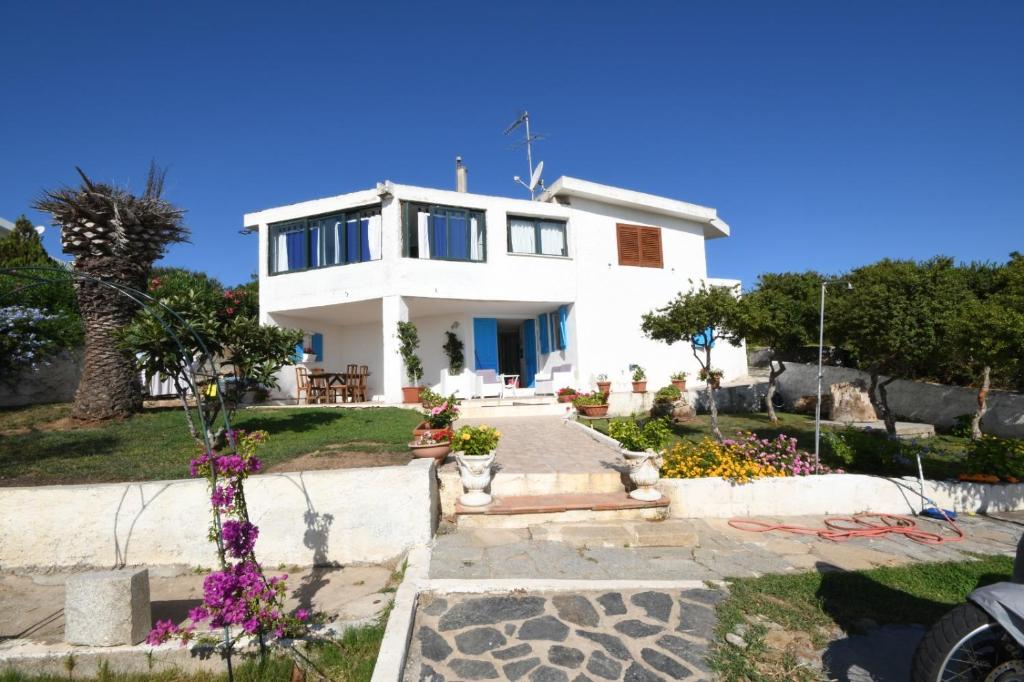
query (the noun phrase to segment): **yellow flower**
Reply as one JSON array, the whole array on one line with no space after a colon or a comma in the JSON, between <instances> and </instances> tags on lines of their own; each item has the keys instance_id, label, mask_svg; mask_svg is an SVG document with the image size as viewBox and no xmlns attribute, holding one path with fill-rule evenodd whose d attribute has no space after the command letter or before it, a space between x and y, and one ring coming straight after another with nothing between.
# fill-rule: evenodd
<instances>
[{"instance_id":1,"label":"yellow flower","mask_svg":"<svg viewBox=\"0 0 1024 682\"><path fill-rule=\"evenodd\" d=\"M469 440L470 438L471 437L469 433L463 433L462 436L462 440Z\"/></svg>"}]
</instances>

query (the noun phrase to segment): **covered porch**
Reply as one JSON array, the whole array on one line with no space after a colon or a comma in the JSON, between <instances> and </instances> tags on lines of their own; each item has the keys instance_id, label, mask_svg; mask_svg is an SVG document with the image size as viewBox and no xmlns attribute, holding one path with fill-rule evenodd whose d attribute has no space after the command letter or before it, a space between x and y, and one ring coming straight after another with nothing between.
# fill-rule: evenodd
<instances>
[{"instance_id":1,"label":"covered porch","mask_svg":"<svg viewBox=\"0 0 1024 682\"><path fill-rule=\"evenodd\" d=\"M420 384L443 394L455 393L461 398L525 398L538 394L550 394L565 385L576 385L577 349L573 303L564 301L493 301L419 297L389 296L352 302L268 313L269 321L280 326L304 330L307 349L315 351L304 365L313 371L342 372L351 363L368 367L367 396L374 403L401 403L403 386L409 385L396 336L398 321L411 321L417 328L420 344L417 353L424 369ZM297 394L296 366L288 366L279 373L279 387L272 397L281 400L296 400ZM463 357L463 372L451 374L449 352L460 344ZM455 344L449 344L449 334L453 335ZM515 381L514 391L506 386Z\"/></svg>"}]
</instances>

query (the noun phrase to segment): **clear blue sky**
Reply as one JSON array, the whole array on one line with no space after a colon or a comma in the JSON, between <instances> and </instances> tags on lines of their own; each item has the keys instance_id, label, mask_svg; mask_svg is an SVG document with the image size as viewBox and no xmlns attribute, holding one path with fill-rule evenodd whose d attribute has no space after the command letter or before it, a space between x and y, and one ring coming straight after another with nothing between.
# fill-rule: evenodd
<instances>
[{"instance_id":1,"label":"clear blue sky","mask_svg":"<svg viewBox=\"0 0 1024 682\"><path fill-rule=\"evenodd\" d=\"M760 271L813 269L836 271L886 256L922 258L941 253L963 260L1001 260L1024 243L1024 2L828 2L330 3L48 2L4 2L0 12L0 94L0 216L47 220L27 207L42 188L75 181L76 163L97 178L141 186L150 158L170 167L167 197L187 209L194 243L176 246L163 263L207 270L230 284L244 281L257 266L256 237L239 235L243 212L372 186L380 180L451 187L454 155L461 154L470 168L470 191L522 196L510 176L525 173L525 157L500 133L522 107L531 110L536 130L550 136L536 148L549 182L564 174L714 206L733 227L733 237L708 245L710 273L751 282ZM55 229L44 238L51 252L60 252Z\"/></svg>"}]
</instances>

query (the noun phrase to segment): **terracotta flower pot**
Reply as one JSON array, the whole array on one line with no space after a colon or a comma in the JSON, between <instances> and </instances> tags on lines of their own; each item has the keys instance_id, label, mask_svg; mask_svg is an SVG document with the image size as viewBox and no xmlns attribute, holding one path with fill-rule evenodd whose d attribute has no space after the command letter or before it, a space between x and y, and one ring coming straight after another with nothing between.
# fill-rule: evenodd
<instances>
[{"instance_id":1,"label":"terracotta flower pot","mask_svg":"<svg viewBox=\"0 0 1024 682\"><path fill-rule=\"evenodd\" d=\"M671 382L673 386L674 386L681 391L686 391L686 383L685 379L683 380L677 380L673 379Z\"/></svg>"},{"instance_id":2,"label":"terracotta flower pot","mask_svg":"<svg viewBox=\"0 0 1024 682\"><path fill-rule=\"evenodd\" d=\"M403 403L421 403L421 394L423 390L423 387L413 386L415 387L402 387L403 397Z\"/></svg>"},{"instance_id":3,"label":"terracotta flower pot","mask_svg":"<svg viewBox=\"0 0 1024 682\"><path fill-rule=\"evenodd\" d=\"M433 458L439 466L445 459L450 451L451 446L450 441L433 444L421 444L409 443L409 447L413 456L417 458Z\"/></svg>"},{"instance_id":4,"label":"terracotta flower pot","mask_svg":"<svg viewBox=\"0 0 1024 682\"><path fill-rule=\"evenodd\" d=\"M567 394L563 395L558 395L557 399L559 403L568 403L573 401L576 396L573 394Z\"/></svg>"},{"instance_id":5,"label":"terracotta flower pot","mask_svg":"<svg viewBox=\"0 0 1024 682\"><path fill-rule=\"evenodd\" d=\"M601 417L607 414L609 407L606 403L603 405L589 405L579 406L577 409L583 414L588 417Z\"/></svg>"},{"instance_id":6,"label":"terracotta flower pot","mask_svg":"<svg viewBox=\"0 0 1024 682\"><path fill-rule=\"evenodd\" d=\"M606 395L610 393L611 381L598 381L597 384L598 391Z\"/></svg>"},{"instance_id":7,"label":"terracotta flower pot","mask_svg":"<svg viewBox=\"0 0 1024 682\"><path fill-rule=\"evenodd\" d=\"M647 380L643 381L632 381L632 388L634 393L646 393Z\"/></svg>"}]
</instances>

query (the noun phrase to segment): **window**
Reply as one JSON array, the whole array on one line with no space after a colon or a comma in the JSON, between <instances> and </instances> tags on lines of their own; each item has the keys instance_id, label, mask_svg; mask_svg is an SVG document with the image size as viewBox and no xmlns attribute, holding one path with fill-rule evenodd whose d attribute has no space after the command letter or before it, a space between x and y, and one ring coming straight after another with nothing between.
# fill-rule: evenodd
<instances>
[{"instance_id":1,"label":"window","mask_svg":"<svg viewBox=\"0 0 1024 682\"><path fill-rule=\"evenodd\" d=\"M407 203L403 207L403 256L412 258L482 262L486 260L486 234L485 219L483 211L443 206Z\"/></svg>"},{"instance_id":2,"label":"window","mask_svg":"<svg viewBox=\"0 0 1024 682\"><path fill-rule=\"evenodd\" d=\"M375 207L301 219L270 225L270 272L274 274L381 259L381 217L379 208Z\"/></svg>"},{"instance_id":3,"label":"window","mask_svg":"<svg viewBox=\"0 0 1024 682\"><path fill-rule=\"evenodd\" d=\"M508 253L562 256L567 256L566 222L562 221L510 216L508 220Z\"/></svg>"},{"instance_id":4,"label":"window","mask_svg":"<svg viewBox=\"0 0 1024 682\"><path fill-rule=\"evenodd\" d=\"M661 228L655 227L646 227L633 225L617 224L616 229L619 265L644 267L663 268L661 235Z\"/></svg>"}]
</instances>

